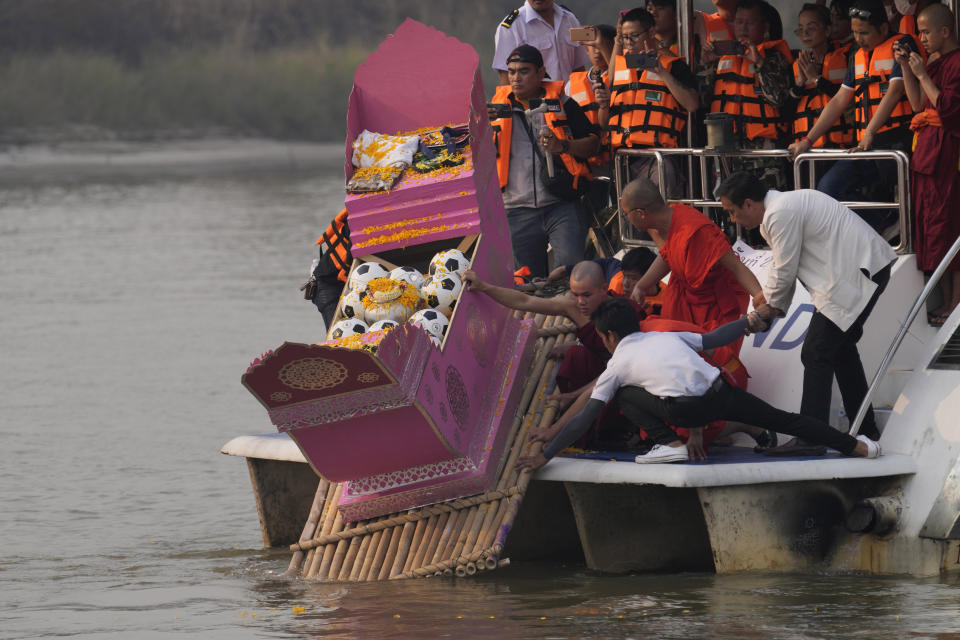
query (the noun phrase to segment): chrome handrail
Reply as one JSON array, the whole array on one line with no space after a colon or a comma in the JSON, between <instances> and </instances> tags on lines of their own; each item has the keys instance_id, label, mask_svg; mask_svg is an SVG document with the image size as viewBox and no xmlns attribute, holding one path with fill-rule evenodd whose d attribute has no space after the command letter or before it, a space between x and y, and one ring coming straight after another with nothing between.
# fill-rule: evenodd
<instances>
[{"instance_id":1,"label":"chrome handrail","mask_svg":"<svg viewBox=\"0 0 960 640\"><path fill-rule=\"evenodd\" d=\"M724 151L704 148L646 148L642 149L618 149L615 155L614 169L617 191L617 203L629 176L628 159L632 156L643 156L652 157L656 160L660 191L665 201L707 208L720 208L720 202L707 196L710 192L708 181L707 158L718 158L723 165L728 157L769 158L790 158L790 151L783 149L769 149ZM897 202L886 202L840 201L847 207L853 209L897 209L899 213L900 242L894 249L899 255L913 252L912 216L909 192L909 157L901 151L879 150L850 152L842 150L824 150L810 150L797 155L793 162L794 189L801 183L801 164L806 161L809 165L809 176L812 185L815 172L813 163L824 160L893 160L897 166ZM663 161L666 156L683 156L700 159L700 198L694 197L694 185L692 181L687 182L687 198L668 198L665 189ZM625 227L621 216L621 239L626 243L623 232ZM640 241L640 245L649 245L647 241Z\"/></svg>"},{"instance_id":2,"label":"chrome handrail","mask_svg":"<svg viewBox=\"0 0 960 640\"><path fill-rule=\"evenodd\" d=\"M880 380L887 370L896 352L921 309L925 307L927 299L931 293L936 287L951 262L960 251L960 237L958 237L939 264L918 296L893 341L888 348L860 406L848 432L851 436L856 436L870 406L874 395L879 385Z\"/></svg>"},{"instance_id":3,"label":"chrome handrail","mask_svg":"<svg viewBox=\"0 0 960 640\"><path fill-rule=\"evenodd\" d=\"M794 161L794 188L800 188L801 180L801 163L809 162L809 183L814 186L815 178L814 165L816 161L831 160L893 160L897 167L897 201L892 203L876 202L841 202L847 207L853 209L898 209L900 243L893 249L899 254L913 253L912 233L911 202L909 187L909 158L904 152L892 150L875 150L855 152L840 150L817 149L798 154Z\"/></svg>"}]
</instances>

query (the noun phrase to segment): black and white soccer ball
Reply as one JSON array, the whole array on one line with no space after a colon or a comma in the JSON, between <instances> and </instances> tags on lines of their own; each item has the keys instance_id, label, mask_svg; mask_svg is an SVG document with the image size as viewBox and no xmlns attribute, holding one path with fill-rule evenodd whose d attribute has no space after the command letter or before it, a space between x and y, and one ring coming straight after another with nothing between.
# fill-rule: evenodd
<instances>
[{"instance_id":1,"label":"black and white soccer ball","mask_svg":"<svg viewBox=\"0 0 960 640\"><path fill-rule=\"evenodd\" d=\"M377 262L368 262L360 265L354 270L350 277L349 288L356 290L365 290L369 282L376 278L389 277L389 271Z\"/></svg>"},{"instance_id":2,"label":"black and white soccer ball","mask_svg":"<svg viewBox=\"0 0 960 640\"><path fill-rule=\"evenodd\" d=\"M461 279L454 273L441 272L432 277L420 291L428 307L441 312L449 319L458 298L463 288Z\"/></svg>"},{"instance_id":3,"label":"black and white soccer ball","mask_svg":"<svg viewBox=\"0 0 960 640\"><path fill-rule=\"evenodd\" d=\"M408 322L419 326L426 330L432 336L441 340L449 324L447 317L436 309L423 309L413 314Z\"/></svg>"},{"instance_id":4,"label":"black and white soccer ball","mask_svg":"<svg viewBox=\"0 0 960 640\"><path fill-rule=\"evenodd\" d=\"M347 337L354 335L366 333L369 329L368 325L361 320L353 318L342 320L334 324L330 335L332 339L337 339Z\"/></svg>"},{"instance_id":5,"label":"black and white soccer ball","mask_svg":"<svg viewBox=\"0 0 960 640\"><path fill-rule=\"evenodd\" d=\"M401 266L390 271L389 276L392 280L402 281L417 287L418 289L424 285L427 279L420 271L413 267L405 266Z\"/></svg>"},{"instance_id":6,"label":"black and white soccer ball","mask_svg":"<svg viewBox=\"0 0 960 640\"><path fill-rule=\"evenodd\" d=\"M353 289L345 294L341 301L341 310L344 317L350 319L363 319L364 311L364 307L362 302L367 292Z\"/></svg>"},{"instance_id":7,"label":"black and white soccer ball","mask_svg":"<svg viewBox=\"0 0 960 640\"><path fill-rule=\"evenodd\" d=\"M430 275L438 275L443 272L455 274L461 278L466 270L470 268L470 262L464 254L460 250L454 249L450 249L439 252L431 259L430 266Z\"/></svg>"},{"instance_id":8,"label":"black and white soccer ball","mask_svg":"<svg viewBox=\"0 0 960 640\"><path fill-rule=\"evenodd\" d=\"M369 326L369 331L373 332L396 328L400 324L393 320L385 319L375 322Z\"/></svg>"}]
</instances>

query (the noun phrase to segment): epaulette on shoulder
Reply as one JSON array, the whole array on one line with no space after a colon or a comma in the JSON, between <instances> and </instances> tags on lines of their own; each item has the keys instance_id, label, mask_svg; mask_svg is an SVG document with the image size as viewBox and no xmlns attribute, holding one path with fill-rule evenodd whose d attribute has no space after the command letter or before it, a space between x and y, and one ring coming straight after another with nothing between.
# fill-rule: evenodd
<instances>
[{"instance_id":1,"label":"epaulette on shoulder","mask_svg":"<svg viewBox=\"0 0 960 640\"><path fill-rule=\"evenodd\" d=\"M519 9L515 9L506 16L503 20L499 26L510 29L519 14Z\"/></svg>"}]
</instances>

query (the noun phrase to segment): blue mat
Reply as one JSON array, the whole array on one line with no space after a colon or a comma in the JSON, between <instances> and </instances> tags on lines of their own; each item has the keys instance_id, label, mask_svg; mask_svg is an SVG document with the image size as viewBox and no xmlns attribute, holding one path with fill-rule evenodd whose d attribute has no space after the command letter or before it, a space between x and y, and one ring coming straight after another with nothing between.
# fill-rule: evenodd
<instances>
[{"instance_id":1,"label":"blue mat","mask_svg":"<svg viewBox=\"0 0 960 640\"><path fill-rule=\"evenodd\" d=\"M797 456L779 457L767 456L754 452L752 448L732 446L733 447L713 447L708 452L708 459L704 461L677 463L672 464L722 464L763 463L785 461L822 460L828 458L841 458L842 454L829 449L825 456ZM580 453L560 453L564 457L579 459L619 461L624 462L633 462L638 453L606 451L588 451Z\"/></svg>"}]
</instances>

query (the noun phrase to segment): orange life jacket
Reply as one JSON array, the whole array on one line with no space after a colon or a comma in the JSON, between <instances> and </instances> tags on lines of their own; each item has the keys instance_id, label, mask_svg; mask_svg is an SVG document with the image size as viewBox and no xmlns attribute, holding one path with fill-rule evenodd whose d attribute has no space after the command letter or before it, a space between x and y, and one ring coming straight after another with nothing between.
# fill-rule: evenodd
<instances>
[{"instance_id":1,"label":"orange life jacket","mask_svg":"<svg viewBox=\"0 0 960 640\"><path fill-rule=\"evenodd\" d=\"M854 69L855 75L856 92L855 127L857 131L857 141L861 140L863 133L878 107L889 86L889 78L895 63L893 46L903 35L898 33L892 36L869 52L861 48L856 52ZM877 133L908 126L913 115L908 98L905 92L900 101L896 104L886 122L877 129ZM917 51L924 51L917 41Z\"/></svg>"},{"instance_id":2,"label":"orange life jacket","mask_svg":"<svg viewBox=\"0 0 960 640\"><path fill-rule=\"evenodd\" d=\"M587 71L570 73L569 82L569 96L578 103L591 124L597 124L599 108L593 88L594 84ZM589 164L599 166L609 165L608 136L605 132L601 140L602 146L601 152L588 160ZM608 77L605 71L601 77L605 83Z\"/></svg>"},{"instance_id":3,"label":"orange life jacket","mask_svg":"<svg viewBox=\"0 0 960 640\"><path fill-rule=\"evenodd\" d=\"M347 218L347 209L343 209L335 217L328 227L316 241L317 245L324 244L324 254L330 259L333 266L338 270L337 279L346 283L352 260L351 243Z\"/></svg>"},{"instance_id":4,"label":"orange life jacket","mask_svg":"<svg viewBox=\"0 0 960 640\"><path fill-rule=\"evenodd\" d=\"M902 34L914 36L915 40L919 36L917 26L916 16L911 14L902 16L899 23L898 31Z\"/></svg>"},{"instance_id":5,"label":"orange life jacket","mask_svg":"<svg viewBox=\"0 0 960 640\"><path fill-rule=\"evenodd\" d=\"M707 40L711 42L729 40L733 38L728 23L722 18L718 12L710 14L700 12L703 21Z\"/></svg>"},{"instance_id":6,"label":"orange life jacket","mask_svg":"<svg viewBox=\"0 0 960 640\"><path fill-rule=\"evenodd\" d=\"M813 82L803 87L796 109L796 115L793 125L794 139L799 140L806 136L832 96L817 90L817 83ZM821 74L822 78L839 89L848 69L848 54L851 46L849 43L838 48L828 51L824 57ZM842 113L840 118L826 134L813 143L814 147L821 148L825 146L848 147L852 145L854 140L854 131L853 126ZM793 67L795 77L799 75L799 64L795 60Z\"/></svg>"},{"instance_id":7,"label":"orange life jacket","mask_svg":"<svg viewBox=\"0 0 960 640\"><path fill-rule=\"evenodd\" d=\"M568 126L561 99L563 82L557 81L547 81L540 84L546 94L541 98L553 107L559 106L559 111L548 111L543 114L545 123L559 140L572 140L573 136ZM497 154L497 172L501 189L506 187L508 180L513 121L512 116L498 119L492 122ZM586 163L576 158L571 153L559 154L564 164L574 179L573 185L576 189L581 177L590 181L592 176ZM512 88L508 85L502 85L497 87L492 103L513 105Z\"/></svg>"},{"instance_id":8,"label":"orange life jacket","mask_svg":"<svg viewBox=\"0 0 960 640\"><path fill-rule=\"evenodd\" d=\"M743 55L728 55L720 58L717 64L717 72L711 108L711 112L724 112L735 116L735 129L749 140L761 138L768 139L778 139L778 129L784 128L779 109L768 104L764 98L755 71L754 65ZM761 43L757 48L762 58L769 50L778 50L790 63L794 60L787 44L783 39Z\"/></svg>"},{"instance_id":9,"label":"orange life jacket","mask_svg":"<svg viewBox=\"0 0 960 640\"><path fill-rule=\"evenodd\" d=\"M610 119L608 126L612 150L624 147L657 147L676 148L687 119L687 112L677 101L665 83L655 71L633 69L627 68L625 58L618 55L616 62L616 69L611 98ZM661 65L669 69L681 58L660 54Z\"/></svg>"}]
</instances>

